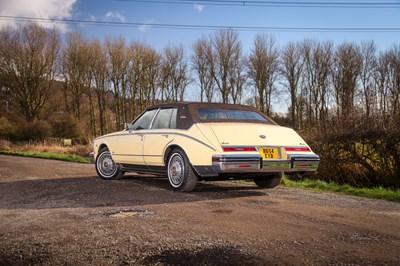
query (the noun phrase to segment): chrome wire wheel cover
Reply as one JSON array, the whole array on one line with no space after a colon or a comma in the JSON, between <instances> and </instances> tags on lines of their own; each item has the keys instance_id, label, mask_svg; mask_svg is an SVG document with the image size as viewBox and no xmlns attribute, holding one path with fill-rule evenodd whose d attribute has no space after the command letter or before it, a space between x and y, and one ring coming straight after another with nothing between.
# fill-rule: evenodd
<instances>
[{"instance_id":1,"label":"chrome wire wheel cover","mask_svg":"<svg viewBox=\"0 0 400 266\"><path fill-rule=\"evenodd\" d=\"M184 160L180 154L176 153L171 156L171 157L169 161L168 168L168 177L171 185L175 188L177 188L181 186L184 181L184 177L185 169Z\"/></svg>"},{"instance_id":2,"label":"chrome wire wheel cover","mask_svg":"<svg viewBox=\"0 0 400 266\"><path fill-rule=\"evenodd\" d=\"M105 151L100 154L96 164L98 164L96 166L98 170L104 178L112 178L113 176L117 171L117 166L115 162L113 161L109 151Z\"/></svg>"}]
</instances>

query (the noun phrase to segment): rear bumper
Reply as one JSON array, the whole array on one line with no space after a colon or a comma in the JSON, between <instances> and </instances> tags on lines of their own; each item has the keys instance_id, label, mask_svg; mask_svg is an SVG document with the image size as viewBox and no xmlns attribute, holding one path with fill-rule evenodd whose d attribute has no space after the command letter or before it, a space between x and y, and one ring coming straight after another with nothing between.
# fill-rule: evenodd
<instances>
[{"instance_id":1,"label":"rear bumper","mask_svg":"<svg viewBox=\"0 0 400 266\"><path fill-rule=\"evenodd\" d=\"M195 170L202 176L216 176L220 174L227 173L237 174L244 173L265 173L272 172L270 173L279 172L305 172L316 171L320 161L320 156L313 154L291 154L285 159L267 160L263 160L261 156L255 155L222 155L213 157L213 162L211 167L203 166L194 166Z\"/></svg>"},{"instance_id":2,"label":"rear bumper","mask_svg":"<svg viewBox=\"0 0 400 266\"><path fill-rule=\"evenodd\" d=\"M309 155L297 154L293 154L288 156L291 162L291 166L289 171L284 171L287 172L299 172L316 171L318 168L320 160L320 157L317 155Z\"/></svg>"}]
</instances>

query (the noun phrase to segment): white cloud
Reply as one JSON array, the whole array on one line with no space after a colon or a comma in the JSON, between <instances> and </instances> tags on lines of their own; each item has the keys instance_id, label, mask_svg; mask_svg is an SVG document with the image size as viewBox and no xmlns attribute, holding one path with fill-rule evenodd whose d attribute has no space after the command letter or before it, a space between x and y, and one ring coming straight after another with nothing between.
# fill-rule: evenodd
<instances>
[{"instance_id":1,"label":"white cloud","mask_svg":"<svg viewBox=\"0 0 400 266\"><path fill-rule=\"evenodd\" d=\"M37 0L33 1L19 0L0 0L0 15L3 16L22 17L51 19L65 19L72 18L73 8L77 0ZM51 28L55 26L63 32L67 30L66 24L56 23L55 25L54 23L38 22L42 26L47 28ZM21 21L14 19L4 19L0 21L0 26L14 26L18 25Z\"/></svg>"},{"instance_id":2,"label":"white cloud","mask_svg":"<svg viewBox=\"0 0 400 266\"><path fill-rule=\"evenodd\" d=\"M112 11L108 11L105 16L107 17L105 18L112 19L116 19L122 22L125 22L125 15L124 17L121 13Z\"/></svg>"},{"instance_id":3,"label":"white cloud","mask_svg":"<svg viewBox=\"0 0 400 266\"><path fill-rule=\"evenodd\" d=\"M151 28L151 27L150 23L151 24L155 21L153 20L148 20L146 21L141 25L137 28L142 32L145 32Z\"/></svg>"},{"instance_id":4,"label":"white cloud","mask_svg":"<svg viewBox=\"0 0 400 266\"><path fill-rule=\"evenodd\" d=\"M194 9L199 12L201 13L203 11L204 7L204 5L199 4L195 3L194 5Z\"/></svg>"}]
</instances>

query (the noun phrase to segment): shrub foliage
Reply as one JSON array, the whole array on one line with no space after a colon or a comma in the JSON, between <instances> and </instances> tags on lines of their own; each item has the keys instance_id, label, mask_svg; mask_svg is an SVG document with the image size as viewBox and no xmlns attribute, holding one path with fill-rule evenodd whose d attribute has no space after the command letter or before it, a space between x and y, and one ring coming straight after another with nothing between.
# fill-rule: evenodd
<instances>
[{"instance_id":1,"label":"shrub foliage","mask_svg":"<svg viewBox=\"0 0 400 266\"><path fill-rule=\"evenodd\" d=\"M378 184L390 187L400 187L400 128L397 126L399 122L394 121L389 125L385 126L379 123L373 125L360 123L348 120L337 123L330 123L327 127L322 130L314 130L303 134L308 142L321 157L321 163L318 172L314 177L326 181L333 181L342 184L346 183L358 187L372 187Z\"/></svg>"}]
</instances>

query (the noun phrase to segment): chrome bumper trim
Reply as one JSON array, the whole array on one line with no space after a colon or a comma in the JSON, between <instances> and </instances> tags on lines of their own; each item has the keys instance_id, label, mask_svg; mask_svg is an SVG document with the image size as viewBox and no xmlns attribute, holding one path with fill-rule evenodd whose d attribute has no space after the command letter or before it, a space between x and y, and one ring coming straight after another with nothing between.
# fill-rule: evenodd
<instances>
[{"instance_id":1,"label":"chrome bumper trim","mask_svg":"<svg viewBox=\"0 0 400 266\"><path fill-rule=\"evenodd\" d=\"M261 162L261 157L254 155L230 155L228 156L217 156L213 158L213 168L216 173L233 172L256 172L260 170ZM219 160L216 162L214 161L215 159Z\"/></svg>"},{"instance_id":2,"label":"chrome bumper trim","mask_svg":"<svg viewBox=\"0 0 400 266\"><path fill-rule=\"evenodd\" d=\"M297 172L316 171L320 161L320 156L313 154L309 155L299 154L290 154L287 159L263 160L261 156L253 155L224 155L213 157L212 169L215 174L224 173L237 173L248 172L252 173L263 172Z\"/></svg>"},{"instance_id":3,"label":"chrome bumper trim","mask_svg":"<svg viewBox=\"0 0 400 266\"><path fill-rule=\"evenodd\" d=\"M91 163L95 163L94 152L91 152L89 155L89 156Z\"/></svg>"},{"instance_id":4,"label":"chrome bumper trim","mask_svg":"<svg viewBox=\"0 0 400 266\"><path fill-rule=\"evenodd\" d=\"M287 172L297 172L312 171L316 171L319 165L320 159L321 158L317 155L310 155L296 154L292 154L288 156L291 161L291 169Z\"/></svg>"}]
</instances>

